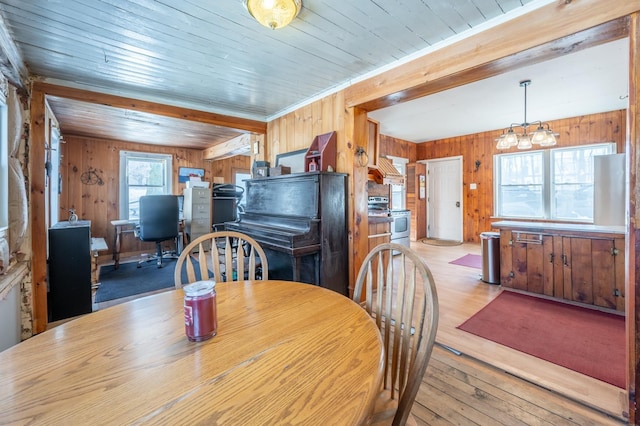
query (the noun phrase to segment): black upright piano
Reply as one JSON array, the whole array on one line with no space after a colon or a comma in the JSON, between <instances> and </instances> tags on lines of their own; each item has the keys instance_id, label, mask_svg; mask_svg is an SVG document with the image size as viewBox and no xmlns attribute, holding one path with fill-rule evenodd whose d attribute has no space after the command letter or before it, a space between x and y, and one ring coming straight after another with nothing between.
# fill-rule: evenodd
<instances>
[{"instance_id":1,"label":"black upright piano","mask_svg":"<svg viewBox=\"0 0 640 426\"><path fill-rule=\"evenodd\" d=\"M244 233L255 239L265 251L269 267L269 278L298 281L318 285L348 296L347 183L347 174L323 172L308 172L246 180L245 209L240 213L237 221L225 223L225 229Z\"/></svg>"}]
</instances>

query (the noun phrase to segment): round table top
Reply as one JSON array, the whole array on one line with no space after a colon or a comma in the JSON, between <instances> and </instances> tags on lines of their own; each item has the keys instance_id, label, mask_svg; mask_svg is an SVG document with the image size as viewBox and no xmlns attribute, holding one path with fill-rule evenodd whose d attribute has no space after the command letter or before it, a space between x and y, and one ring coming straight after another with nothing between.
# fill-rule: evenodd
<instances>
[{"instance_id":1,"label":"round table top","mask_svg":"<svg viewBox=\"0 0 640 426\"><path fill-rule=\"evenodd\" d=\"M363 309L345 296L314 285L282 281L217 283L218 334L210 340L198 343L189 342L184 332L183 290L175 290L146 297L89 314L38 335L0 353L0 419L7 423L72 424L121 424L142 423L179 424L200 422L210 424L356 424L364 421L371 411L382 378L383 354L381 338L375 324Z\"/></svg>"}]
</instances>

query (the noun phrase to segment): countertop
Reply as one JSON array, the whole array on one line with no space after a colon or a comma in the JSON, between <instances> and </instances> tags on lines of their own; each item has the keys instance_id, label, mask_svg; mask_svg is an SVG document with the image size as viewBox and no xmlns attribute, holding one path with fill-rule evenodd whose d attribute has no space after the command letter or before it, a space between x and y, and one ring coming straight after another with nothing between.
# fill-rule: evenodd
<instances>
[{"instance_id":1,"label":"countertop","mask_svg":"<svg viewBox=\"0 0 640 426\"><path fill-rule=\"evenodd\" d=\"M587 224L564 223L552 222L535 222L513 221L498 221L492 223L492 228L503 229L519 229L539 232L547 230L550 231L568 231L575 232L598 233L620 234L624 235L626 232L626 226L607 226Z\"/></svg>"}]
</instances>

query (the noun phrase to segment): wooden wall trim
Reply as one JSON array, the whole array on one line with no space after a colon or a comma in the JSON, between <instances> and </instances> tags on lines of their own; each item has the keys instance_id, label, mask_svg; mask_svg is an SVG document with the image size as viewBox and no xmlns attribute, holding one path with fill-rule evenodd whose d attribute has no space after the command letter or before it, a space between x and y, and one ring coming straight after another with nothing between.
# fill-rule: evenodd
<instances>
[{"instance_id":1,"label":"wooden wall trim","mask_svg":"<svg viewBox=\"0 0 640 426\"><path fill-rule=\"evenodd\" d=\"M368 166L361 166L355 155L356 147L366 147L368 143L367 139L368 131L367 112L359 108L346 108L345 132L347 140L347 145L350 156L352 168L351 178L349 211L350 225L349 253L350 259L349 294L353 298L356 275L369 251L368 195L367 189L368 179Z\"/></svg>"},{"instance_id":2,"label":"wooden wall trim","mask_svg":"<svg viewBox=\"0 0 640 426\"><path fill-rule=\"evenodd\" d=\"M33 87L48 95L57 96L76 100L139 111L175 118L216 125L259 134L266 134L267 123L259 121L246 119L168 105L96 92L39 82L35 82Z\"/></svg>"},{"instance_id":3,"label":"wooden wall trim","mask_svg":"<svg viewBox=\"0 0 640 426\"><path fill-rule=\"evenodd\" d=\"M369 111L385 107L498 74L513 66L516 59L519 66L525 65L527 60L531 63L557 56L564 53L623 37L622 31L627 28L622 20L589 31L592 27L622 18L640 9L640 0L613 0L605 2L598 0L556 2L482 32L349 87L345 91L346 106L358 106ZM503 62L499 60L517 55ZM536 48L528 54L523 52ZM473 70L471 74L462 72Z\"/></svg>"},{"instance_id":4,"label":"wooden wall trim","mask_svg":"<svg viewBox=\"0 0 640 426\"><path fill-rule=\"evenodd\" d=\"M29 216L31 232L31 262L33 309L33 333L39 333L46 330L48 321L47 300L47 242L45 188L45 149L46 117L45 94L39 87L33 87L30 103L29 178L30 186L30 212Z\"/></svg>"},{"instance_id":5,"label":"wooden wall trim","mask_svg":"<svg viewBox=\"0 0 640 426\"><path fill-rule=\"evenodd\" d=\"M627 138L626 143L628 180L629 184L628 192L630 196L628 207L629 213L629 229L627 233L625 260L626 268L626 280L627 285L625 290L627 339L628 347L628 384L629 406L629 424L637 424L637 410L640 403L639 396L637 391L640 386L640 378L637 373L640 369L640 336L636 333L640 328L640 319L637 314L640 310L640 292L638 286L637 278L640 274L640 260L637 255L640 251L640 236L638 228L640 221L640 209L636 208L640 197L640 185L638 171L640 164L640 158L637 153L640 148L640 130L638 126L640 119L640 13L634 13L631 17L629 52L629 106L627 110Z\"/></svg>"}]
</instances>

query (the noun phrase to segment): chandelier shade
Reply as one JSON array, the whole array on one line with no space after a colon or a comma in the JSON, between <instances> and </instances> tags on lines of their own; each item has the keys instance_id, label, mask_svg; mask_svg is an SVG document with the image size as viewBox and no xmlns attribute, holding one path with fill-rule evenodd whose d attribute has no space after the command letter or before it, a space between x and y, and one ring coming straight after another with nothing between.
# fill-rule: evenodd
<instances>
[{"instance_id":1,"label":"chandelier shade","mask_svg":"<svg viewBox=\"0 0 640 426\"><path fill-rule=\"evenodd\" d=\"M524 80L520 82L520 86L524 88L524 121L521 123L512 123L496 140L497 144L495 148L500 150L515 147L519 149L530 149L535 145L539 145L545 147L557 144L556 136L560 136L551 130L548 124L539 121L527 122L527 87L531 84L531 80ZM536 129L529 133L529 127L536 124Z\"/></svg>"},{"instance_id":2,"label":"chandelier shade","mask_svg":"<svg viewBox=\"0 0 640 426\"><path fill-rule=\"evenodd\" d=\"M301 0L244 0L244 5L253 18L261 24L272 29L279 29L289 24L298 14L302 7Z\"/></svg>"}]
</instances>

